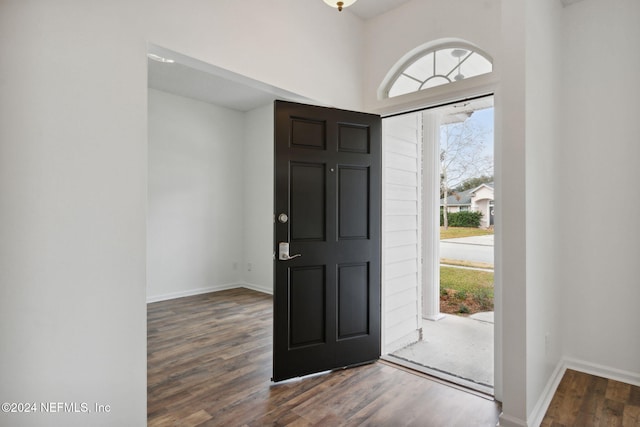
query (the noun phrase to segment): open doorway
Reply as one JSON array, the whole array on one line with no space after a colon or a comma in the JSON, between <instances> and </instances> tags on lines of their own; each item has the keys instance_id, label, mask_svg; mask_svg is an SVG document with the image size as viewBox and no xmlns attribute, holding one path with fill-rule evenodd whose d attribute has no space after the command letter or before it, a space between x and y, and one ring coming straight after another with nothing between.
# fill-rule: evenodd
<instances>
[{"instance_id":1,"label":"open doorway","mask_svg":"<svg viewBox=\"0 0 640 427\"><path fill-rule=\"evenodd\" d=\"M389 117L383 120L385 188L383 214L383 258L385 333L385 358L489 394L493 394L494 377L493 264L493 122L493 96L488 96L426 110Z\"/></svg>"},{"instance_id":2,"label":"open doorway","mask_svg":"<svg viewBox=\"0 0 640 427\"><path fill-rule=\"evenodd\" d=\"M273 289L273 100L278 99L311 102L305 98L166 48L148 44L148 162L147 303L240 287L271 294Z\"/></svg>"}]
</instances>

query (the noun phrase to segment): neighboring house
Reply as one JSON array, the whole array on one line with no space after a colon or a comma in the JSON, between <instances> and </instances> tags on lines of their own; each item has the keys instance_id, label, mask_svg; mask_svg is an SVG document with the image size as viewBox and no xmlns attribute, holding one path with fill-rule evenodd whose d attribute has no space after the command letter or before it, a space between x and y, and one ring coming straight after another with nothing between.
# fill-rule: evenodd
<instances>
[{"instance_id":1,"label":"neighboring house","mask_svg":"<svg viewBox=\"0 0 640 427\"><path fill-rule=\"evenodd\" d=\"M482 184L474 189L472 189L450 195L447 199L447 213L453 213L464 211L478 211L482 212L481 227L488 227L494 224L494 182ZM441 208L444 204L444 198L440 202Z\"/></svg>"}]
</instances>

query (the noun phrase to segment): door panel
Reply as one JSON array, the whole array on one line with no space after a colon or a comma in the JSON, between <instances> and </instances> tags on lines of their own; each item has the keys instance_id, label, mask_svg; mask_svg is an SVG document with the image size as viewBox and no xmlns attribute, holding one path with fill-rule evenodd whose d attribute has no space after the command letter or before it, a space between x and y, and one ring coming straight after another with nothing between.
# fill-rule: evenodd
<instances>
[{"instance_id":1,"label":"door panel","mask_svg":"<svg viewBox=\"0 0 640 427\"><path fill-rule=\"evenodd\" d=\"M338 182L338 221L339 239L368 239L369 221L369 168L361 167L343 167L339 167Z\"/></svg>"},{"instance_id":2,"label":"door panel","mask_svg":"<svg viewBox=\"0 0 640 427\"><path fill-rule=\"evenodd\" d=\"M370 142L369 127L365 126L361 126L341 124L339 127L339 139L338 148L340 152L369 153Z\"/></svg>"},{"instance_id":3,"label":"door panel","mask_svg":"<svg viewBox=\"0 0 640 427\"><path fill-rule=\"evenodd\" d=\"M369 332L369 307L359 302L369 300L369 276L368 272L369 268L369 263L359 263L361 264L339 265L338 270L338 340L367 335Z\"/></svg>"},{"instance_id":4,"label":"door panel","mask_svg":"<svg viewBox=\"0 0 640 427\"><path fill-rule=\"evenodd\" d=\"M274 381L374 361L380 356L380 217L381 171L381 122L379 116L355 112L275 101L275 249L277 255L280 242L289 242L289 258L275 260L274 319Z\"/></svg>"},{"instance_id":5,"label":"door panel","mask_svg":"<svg viewBox=\"0 0 640 427\"><path fill-rule=\"evenodd\" d=\"M321 344L325 342L326 333L325 329L326 319L325 289L326 277L324 266L290 268L289 288L290 338L289 348Z\"/></svg>"},{"instance_id":6,"label":"door panel","mask_svg":"<svg viewBox=\"0 0 640 427\"><path fill-rule=\"evenodd\" d=\"M326 186L325 164L311 164L291 163L289 187L290 191L290 211L289 216L297 218L304 218L304 221L291 221L291 241L296 242L308 240L324 241L325 239Z\"/></svg>"},{"instance_id":7,"label":"door panel","mask_svg":"<svg viewBox=\"0 0 640 427\"><path fill-rule=\"evenodd\" d=\"M326 147L326 123L323 121L317 121L312 119L296 118L291 117L291 128L290 141L292 147L324 150Z\"/></svg>"}]
</instances>

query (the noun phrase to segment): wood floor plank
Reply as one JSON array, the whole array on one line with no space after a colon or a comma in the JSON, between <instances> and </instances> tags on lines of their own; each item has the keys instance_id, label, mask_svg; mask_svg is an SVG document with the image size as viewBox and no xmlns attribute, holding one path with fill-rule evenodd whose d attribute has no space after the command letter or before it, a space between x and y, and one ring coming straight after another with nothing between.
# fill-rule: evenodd
<instances>
[{"instance_id":1,"label":"wood floor plank","mask_svg":"<svg viewBox=\"0 0 640 427\"><path fill-rule=\"evenodd\" d=\"M543 427L562 427L577 426L584 427L607 426L640 427L640 405L635 404L640 393L640 387L567 369L551 402L541 425Z\"/></svg>"},{"instance_id":2,"label":"wood floor plank","mask_svg":"<svg viewBox=\"0 0 640 427\"><path fill-rule=\"evenodd\" d=\"M624 409L623 416L623 421L622 423L623 427L635 427L640 426L640 405L626 405Z\"/></svg>"},{"instance_id":3,"label":"wood floor plank","mask_svg":"<svg viewBox=\"0 0 640 427\"><path fill-rule=\"evenodd\" d=\"M620 402L626 403L630 397L631 389L631 385L615 381L608 381L605 397L608 399L614 400Z\"/></svg>"}]
</instances>

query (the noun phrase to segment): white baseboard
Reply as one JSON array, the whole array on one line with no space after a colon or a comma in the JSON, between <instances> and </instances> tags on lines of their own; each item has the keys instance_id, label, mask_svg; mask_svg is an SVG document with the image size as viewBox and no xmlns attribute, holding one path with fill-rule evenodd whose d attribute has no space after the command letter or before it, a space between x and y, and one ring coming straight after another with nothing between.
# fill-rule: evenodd
<instances>
[{"instance_id":1,"label":"white baseboard","mask_svg":"<svg viewBox=\"0 0 640 427\"><path fill-rule=\"evenodd\" d=\"M563 377L566 370L566 363L562 358L554 370L543 390L534 408L527 419L531 420L528 424L529 427L537 427L541 424L559 384Z\"/></svg>"},{"instance_id":2,"label":"white baseboard","mask_svg":"<svg viewBox=\"0 0 640 427\"><path fill-rule=\"evenodd\" d=\"M262 286L248 283L236 283L232 284L222 284L204 288L200 288L174 292L153 296L147 297L146 304L157 302L179 298L226 290L240 288L244 288L268 294L273 295L273 290Z\"/></svg>"},{"instance_id":3,"label":"white baseboard","mask_svg":"<svg viewBox=\"0 0 640 427\"><path fill-rule=\"evenodd\" d=\"M243 283L239 285L239 287L243 287L252 290L264 293L271 295L273 295L273 289L267 288L259 285L248 283Z\"/></svg>"},{"instance_id":4,"label":"white baseboard","mask_svg":"<svg viewBox=\"0 0 640 427\"><path fill-rule=\"evenodd\" d=\"M640 387L640 372L631 372L592 363L571 358L565 358L564 361L566 368L601 377L616 381L622 382Z\"/></svg>"},{"instance_id":5,"label":"white baseboard","mask_svg":"<svg viewBox=\"0 0 640 427\"><path fill-rule=\"evenodd\" d=\"M527 423L523 420L518 418L512 417L503 413L501 413L499 417L499 420L497 426L504 427L527 427Z\"/></svg>"},{"instance_id":6,"label":"white baseboard","mask_svg":"<svg viewBox=\"0 0 640 427\"><path fill-rule=\"evenodd\" d=\"M213 292L214 292L242 287L245 285L236 283L234 284L224 284L216 285L209 287L192 289L181 291L152 296L147 296L147 303L157 302L179 298Z\"/></svg>"}]
</instances>

